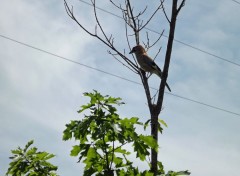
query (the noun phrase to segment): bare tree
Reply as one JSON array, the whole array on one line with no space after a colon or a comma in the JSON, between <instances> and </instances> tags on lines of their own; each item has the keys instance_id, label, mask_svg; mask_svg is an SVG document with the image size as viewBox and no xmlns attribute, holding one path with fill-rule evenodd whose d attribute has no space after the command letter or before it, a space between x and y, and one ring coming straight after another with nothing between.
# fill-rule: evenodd
<instances>
[{"instance_id":1,"label":"bare tree","mask_svg":"<svg viewBox=\"0 0 240 176\"><path fill-rule=\"evenodd\" d=\"M121 51L115 46L114 39L113 35L107 35L105 31L102 26L97 14L96 0L90 0L94 11L94 15L96 23L95 29L91 33L91 30L86 28L77 18L74 13L72 6L69 6L66 0L64 0L65 9L70 18L76 22L85 32L101 41L103 43L111 49L107 52L110 54L117 60L133 72L139 75L141 79L144 88L151 117L151 134L158 142L158 134L160 125L158 119L160 113L162 109L164 94L168 73L171 57L173 43L175 31L176 21L178 15L185 3L185 0L181 0L180 4L177 0L172 0L171 14L167 14L165 7L165 0L159 0L159 4L149 17L147 20L142 20L142 16L146 13L147 8L146 6L143 10L136 13L135 14L134 7L129 0L125 0L123 4L119 4L113 0L108 0L112 5L122 12L122 17L125 22L125 35L129 51L132 47L130 43L131 37L135 36L134 37L136 45L140 45L140 34L146 27L154 18L160 10L169 24L168 28L169 28L167 47L165 55L164 65L162 74L162 78L159 85L158 91L154 93L154 96L152 96L149 86L148 81L148 77L143 70L139 67L137 62L134 57L134 61L130 60L126 55L125 50ZM151 151L151 170L156 176L158 169L158 153L153 148ZM148 50L157 44L164 32L163 29L159 36L155 41L151 42L148 36L148 33L146 33L146 39L143 43L146 50ZM161 47L160 47L155 57L155 59L161 50Z\"/></svg>"}]
</instances>

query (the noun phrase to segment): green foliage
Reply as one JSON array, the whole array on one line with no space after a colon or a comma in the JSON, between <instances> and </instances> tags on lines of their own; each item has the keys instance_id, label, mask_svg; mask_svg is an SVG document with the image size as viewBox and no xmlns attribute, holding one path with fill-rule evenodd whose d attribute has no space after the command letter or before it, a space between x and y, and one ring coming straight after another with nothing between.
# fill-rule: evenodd
<instances>
[{"instance_id":1,"label":"green foliage","mask_svg":"<svg viewBox=\"0 0 240 176\"><path fill-rule=\"evenodd\" d=\"M48 160L54 157L55 155L47 153L48 152L38 152L36 147L30 148L29 148L33 143L33 139L26 144L26 145L24 149L23 149L19 147L15 150L11 151L13 155L14 156L8 157L13 160L12 161L6 174L6 175L21 176L25 175L28 176L38 176L42 175L47 176L58 176L55 172L58 168L47 161Z\"/></svg>"},{"instance_id":2,"label":"green foliage","mask_svg":"<svg viewBox=\"0 0 240 176\"><path fill-rule=\"evenodd\" d=\"M128 149L130 144L131 144L136 157L145 162L148 156L149 157L151 147L157 151L158 145L155 139L151 136L141 134L139 135L136 131L136 125L142 126L145 130L151 120L149 120L145 123L141 123L137 117L125 118L120 118L120 117L115 106L124 104L121 99L102 95L96 91L91 92L93 93L84 93L84 96L90 97L90 102L87 104L82 106L78 113L82 113L85 112L84 116L82 120L73 120L68 124L66 124L66 128L63 133L63 140L69 140L73 138L79 143L73 146L70 155L73 156L78 157L78 162L82 161L85 165L83 176L89 176L93 175L100 176L106 175L111 176L115 173L120 176L151 176L154 174L147 170L140 172L137 167L133 167L133 162L128 159L128 158L131 153ZM169 172L165 175L164 169L162 163L158 162L158 175L165 176L173 176L177 174L188 175L184 172ZM161 124L168 126L163 120L159 120L159 124L158 127L160 132L162 132ZM128 148L126 146L128 143Z\"/></svg>"},{"instance_id":3,"label":"green foliage","mask_svg":"<svg viewBox=\"0 0 240 176\"><path fill-rule=\"evenodd\" d=\"M170 171L165 175L168 176L177 176L186 175L190 175L190 173L187 169L186 171L180 171L178 172Z\"/></svg>"},{"instance_id":4,"label":"green foliage","mask_svg":"<svg viewBox=\"0 0 240 176\"><path fill-rule=\"evenodd\" d=\"M165 126L166 128L167 126L167 125L165 121L161 119L159 119L158 122L158 130L161 134L163 132L163 128L162 128L161 124ZM151 122L151 119L147 120L144 124L144 130L148 127L150 122Z\"/></svg>"},{"instance_id":5,"label":"green foliage","mask_svg":"<svg viewBox=\"0 0 240 176\"><path fill-rule=\"evenodd\" d=\"M136 133L136 126L139 125L145 130L151 121L149 119L144 123L140 122L137 117L125 118L121 118L117 113L116 105L122 105L121 99L108 96L103 96L95 90L91 93L84 93L84 95L90 98L90 102L87 104L82 106L78 113L86 112L82 120L74 120L67 124L63 134L63 140L69 140L73 138L79 143L73 146L70 155L78 158L78 162L82 161L85 165L83 176L89 176L93 175L100 176L114 176L114 174L120 176L153 176L154 174L150 170L141 171L136 167L133 166L133 161L129 160L129 155L133 153L128 148L132 148L133 152L140 161L147 161L150 155L150 149L158 150L158 145L156 141L152 136L140 134ZM38 152L36 147L29 148L33 143L33 141L29 141L23 149L19 147L15 150L12 151L13 156L9 157L12 161L6 174L6 175L19 176L57 176L56 171L58 168L47 161L55 156L46 152ZM166 174L162 163L158 161L158 171L157 175L162 176L171 176L190 175L190 172L186 171L182 171L178 172L170 171ZM168 126L163 120L158 120L158 129L161 134L163 129L160 125ZM148 161L149 168L152 167Z\"/></svg>"},{"instance_id":6,"label":"green foliage","mask_svg":"<svg viewBox=\"0 0 240 176\"><path fill-rule=\"evenodd\" d=\"M136 131L136 125L144 126L137 117L125 118L120 118L120 117L115 106L124 104L121 99L108 96L103 96L96 91L89 93L84 93L84 95L90 98L90 102L88 104L81 106L81 109L77 112L81 113L87 110L89 115L85 114L83 120L75 120L66 125L63 136L63 140L69 140L73 138L77 141L79 141L79 144L72 147L71 156L79 156L79 162L82 161L85 165L84 176L95 174L98 175L113 175L115 171L119 175L151 175L149 171L140 172L138 169L133 167L128 157L131 152L123 147L127 144L132 145L137 158L143 161L146 161L146 157L150 155L149 151L152 147L157 150L158 146L152 136L142 135L144 134L139 135Z\"/></svg>"}]
</instances>

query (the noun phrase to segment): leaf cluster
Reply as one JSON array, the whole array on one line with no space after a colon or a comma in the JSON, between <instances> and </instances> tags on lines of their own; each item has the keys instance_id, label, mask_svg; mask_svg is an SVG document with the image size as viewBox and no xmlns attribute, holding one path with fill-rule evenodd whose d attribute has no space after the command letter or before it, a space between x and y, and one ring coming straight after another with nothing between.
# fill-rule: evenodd
<instances>
[{"instance_id":1,"label":"leaf cluster","mask_svg":"<svg viewBox=\"0 0 240 176\"><path fill-rule=\"evenodd\" d=\"M23 149L19 147L15 150L11 150L13 156L9 157L12 161L9 165L10 165L6 174L7 175L20 176L24 175L29 176L37 176L41 175L48 176L56 176L58 175L54 172L56 171L58 167L53 165L47 161L55 156L55 155L47 153L48 152L40 152L36 150L39 150L35 147L30 148L34 141L30 140L26 145L24 149Z\"/></svg>"},{"instance_id":2,"label":"leaf cluster","mask_svg":"<svg viewBox=\"0 0 240 176\"><path fill-rule=\"evenodd\" d=\"M110 176L115 172L119 175L137 175L142 173L132 166L133 163L127 157L131 154L130 150L126 149L126 144L134 146L133 147L134 152L141 161L145 161L150 154L149 150L153 147L156 151L158 147L156 140L152 136L148 135L138 134L136 131L136 125L144 126L137 117L125 118L120 118L120 117L115 106L124 104L120 98L116 98L109 96L104 96L94 90L92 93L84 93L84 95L90 98L90 102L88 104L81 106L81 109L77 112L81 113L84 111L88 110L88 115L84 114L84 118L81 120L74 120L70 123L66 125L66 129L64 131L63 140L69 140L73 138L77 141L79 141L79 144L72 147L71 156L79 156L79 162L82 161L85 165L84 175L91 175L95 173L97 175L106 175L107 172ZM149 171L145 171L146 174Z\"/></svg>"},{"instance_id":3,"label":"leaf cluster","mask_svg":"<svg viewBox=\"0 0 240 176\"><path fill-rule=\"evenodd\" d=\"M133 166L133 161L131 161L129 155L134 153L141 161L146 161L150 154L150 149L157 151L158 145L155 139L151 136L136 133L136 126L142 126L144 131L150 122L150 120L144 123L140 122L137 117L125 118L121 118L118 114L115 106L124 104L121 99L102 95L96 91L91 92L93 93L84 93L85 96L90 97L90 101L88 104L81 106L81 109L77 112L81 113L85 112L84 118L81 120L74 120L67 124L63 134L63 140L69 140L73 138L79 143L73 146L70 155L77 157L79 162L83 162L85 165L83 176L89 176L93 175L100 176L111 176L115 175L124 176L153 176L154 174L151 170L139 171L138 167ZM12 150L11 162L6 175L19 176L57 176L56 171L58 168L47 161L55 156L44 151L40 153L36 147L29 148L33 144L33 140L28 142L23 149L19 147L16 150ZM163 176L167 176L190 175L190 172L186 171L175 172L171 171L165 173L162 163L158 161L157 164L157 175ZM158 124L159 131L162 132L161 124L167 126L165 122L159 119ZM152 165L148 162L150 169ZM133 150L133 152L129 150L129 148Z\"/></svg>"},{"instance_id":4,"label":"leaf cluster","mask_svg":"<svg viewBox=\"0 0 240 176\"><path fill-rule=\"evenodd\" d=\"M121 176L129 175L130 176L153 176L153 172L150 170L141 171L136 167L133 166L133 161L129 160L129 155L134 153L141 161L147 161L150 169L151 167L150 163L147 160L150 155L150 149L158 150L158 145L155 139L151 135L137 134L136 129L137 124L145 130L150 121L143 123L137 117L125 118L120 117L115 107L124 104L121 100L121 98L115 98L108 95L104 96L95 90L91 92L84 93L84 96L89 97L90 101L86 105L82 105L78 113L82 113L85 112L84 117L80 120L73 120L68 124L66 124L66 128L63 133L63 140L71 140L73 137L78 144L73 146L70 155L78 158L78 162L83 162L85 165L84 172L84 176L96 175L99 176L107 175L112 176L115 174ZM186 172L176 172L170 171L165 175L164 169L162 163L158 161L158 175L165 176L176 176ZM159 120L159 131L162 132L161 124L167 126L163 120ZM133 149L133 152L128 149Z\"/></svg>"}]
</instances>

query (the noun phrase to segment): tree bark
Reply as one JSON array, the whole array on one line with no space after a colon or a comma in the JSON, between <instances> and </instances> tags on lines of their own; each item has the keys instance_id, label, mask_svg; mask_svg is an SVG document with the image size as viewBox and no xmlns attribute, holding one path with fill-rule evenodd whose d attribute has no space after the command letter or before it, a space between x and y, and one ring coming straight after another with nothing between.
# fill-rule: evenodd
<instances>
[{"instance_id":1,"label":"tree bark","mask_svg":"<svg viewBox=\"0 0 240 176\"><path fill-rule=\"evenodd\" d=\"M174 37L176 22L177 15L178 13L177 4L177 0L173 0L172 9L172 14L170 22L170 27L168 40L166 53L165 56L164 69L163 67L162 79L160 84L158 97L157 104L155 105L151 105L153 106L153 110L151 114L151 134L156 141L158 142L158 117L160 113L162 108L164 95L164 91L168 74L169 67L171 58L172 49ZM157 164L158 160L158 154L153 148L151 151L151 170L154 174L154 176L158 175L157 174L158 168Z\"/></svg>"}]
</instances>

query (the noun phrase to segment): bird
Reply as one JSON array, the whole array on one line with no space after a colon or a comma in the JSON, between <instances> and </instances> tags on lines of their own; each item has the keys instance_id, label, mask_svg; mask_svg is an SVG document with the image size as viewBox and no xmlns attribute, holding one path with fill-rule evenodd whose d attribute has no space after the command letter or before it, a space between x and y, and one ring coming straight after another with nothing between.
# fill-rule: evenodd
<instances>
[{"instance_id":1,"label":"bird","mask_svg":"<svg viewBox=\"0 0 240 176\"><path fill-rule=\"evenodd\" d=\"M162 72L161 70L157 65L152 58L148 56L146 51L145 50L143 46L139 45L138 45L134 47L133 47L129 54L133 54L134 53L137 59L138 63L140 66L140 68L146 72L150 72L151 74L153 73L160 77L161 79L162 77ZM168 84L166 82L166 86L171 93L171 90Z\"/></svg>"}]
</instances>

